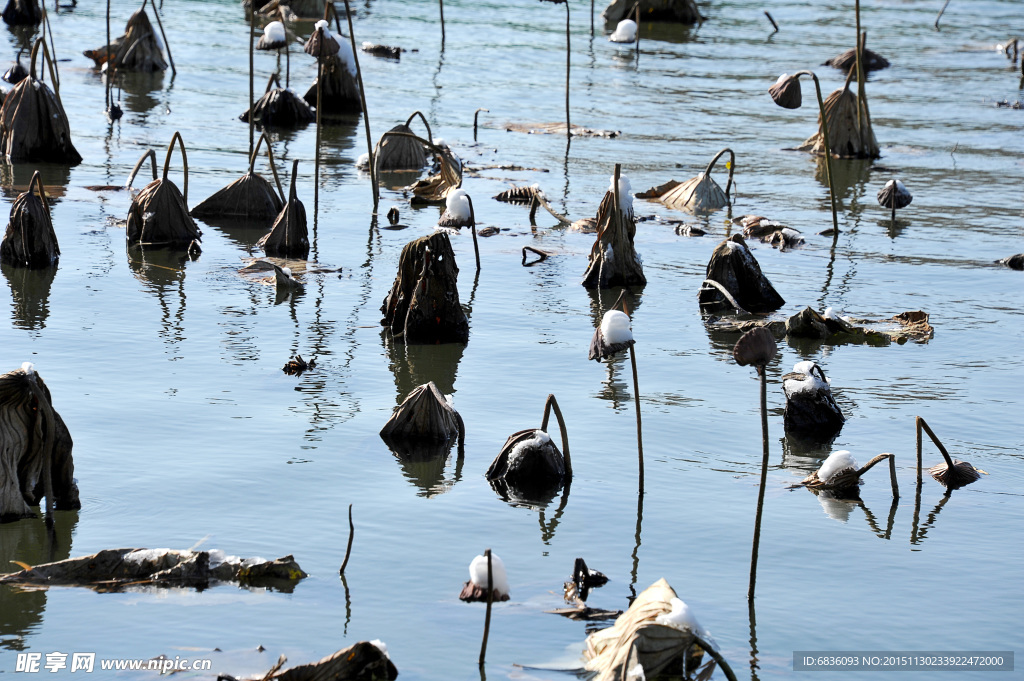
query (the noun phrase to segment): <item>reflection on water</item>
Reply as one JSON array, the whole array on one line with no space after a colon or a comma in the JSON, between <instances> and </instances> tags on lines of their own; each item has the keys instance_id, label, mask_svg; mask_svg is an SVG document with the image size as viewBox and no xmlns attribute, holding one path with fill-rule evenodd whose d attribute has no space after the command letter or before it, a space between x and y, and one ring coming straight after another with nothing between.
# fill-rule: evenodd
<instances>
[{"instance_id":1,"label":"reflection on water","mask_svg":"<svg viewBox=\"0 0 1024 681\"><path fill-rule=\"evenodd\" d=\"M464 344L452 343L433 345L408 345L396 340L388 333L382 333L381 337L389 360L389 368L393 373L397 391L396 404L400 404L413 389L432 380L442 394L447 395L454 393L457 370L466 347Z\"/></svg>"},{"instance_id":2,"label":"reflection on water","mask_svg":"<svg viewBox=\"0 0 1024 681\"><path fill-rule=\"evenodd\" d=\"M0 271L7 280L12 292L12 320L15 327L29 330L44 329L49 312L49 294L58 268L54 266L38 269L19 267L0 263Z\"/></svg>"},{"instance_id":3,"label":"reflection on water","mask_svg":"<svg viewBox=\"0 0 1024 681\"><path fill-rule=\"evenodd\" d=\"M231 241L245 250L248 255L262 257L262 251L256 249L257 242L270 231L274 219L270 218L264 221L256 219L222 218L209 218L197 219L198 222L208 225L224 235Z\"/></svg>"},{"instance_id":4,"label":"reflection on water","mask_svg":"<svg viewBox=\"0 0 1024 681\"><path fill-rule=\"evenodd\" d=\"M154 293L161 309L160 338L173 349L185 340L184 320L186 303L186 297L184 288L185 264L190 261L188 253L180 250L145 248L137 246L127 248L128 263L132 272L138 279L146 284L146 289Z\"/></svg>"},{"instance_id":5,"label":"reflection on water","mask_svg":"<svg viewBox=\"0 0 1024 681\"><path fill-rule=\"evenodd\" d=\"M72 538L78 519L78 511L61 511L56 513L54 533L50 535L42 518L26 519L0 525L0 571L7 572L17 568L10 561L17 561L32 565L64 560L70 556ZM0 585L0 649L24 650L31 647L23 640L41 625L47 597L46 589L22 589L8 585Z\"/></svg>"},{"instance_id":6,"label":"reflection on water","mask_svg":"<svg viewBox=\"0 0 1024 681\"><path fill-rule=\"evenodd\" d=\"M852 199L859 204L863 204L860 200L865 195L872 168L873 159L845 159L833 158L831 165L834 187L836 192L837 210L852 210L855 216L862 205L855 206L843 204L848 199ZM824 188L828 189L828 176L824 156L813 156L815 167L815 177ZM831 210L829 199L826 192L821 199L827 204L826 209Z\"/></svg>"},{"instance_id":7,"label":"reflection on water","mask_svg":"<svg viewBox=\"0 0 1024 681\"><path fill-rule=\"evenodd\" d=\"M162 71L144 72L119 71L116 84L120 90L123 108L132 113L146 114L163 103L158 97L164 86L165 73ZM144 114L139 122L144 124L149 119ZM164 114L160 110L158 114Z\"/></svg>"},{"instance_id":8,"label":"reflection on water","mask_svg":"<svg viewBox=\"0 0 1024 681\"><path fill-rule=\"evenodd\" d=\"M633 397L629 390L629 386L632 379L629 365L628 352L617 353L603 362L607 370L607 377L597 395L601 399L612 402L613 408L617 411L627 408L633 403ZM592 322L595 329L600 326L604 314L611 309L626 309L632 320L642 301L642 287L634 287L628 288L617 287L609 289L586 289L589 297Z\"/></svg>"},{"instance_id":9,"label":"reflection on water","mask_svg":"<svg viewBox=\"0 0 1024 681\"><path fill-rule=\"evenodd\" d=\"M398 461L404 476L420 490L416 495L429 498L445 493L461 480L464 460L464 454L460 451L456 459L453 477L445 479L445 470L451 459L451 452L456 443L454 438L445 443L415 444L399 440L384 440Z\"/></svg>"},{"instance_id":10,"label":"reflection on water","mask_svg":"<svg viewBox=\"0 0 1024 681\"><path fill-rule=\"evenodd\" d=\"M13 200L26 191L35 171L39 171L44 186L44 190L51 206L57 204L64 195L71 176L71 166L44 162L12 163L0 157L0 183L0 189L5 197Z\"/></svg>"}]
</instances>

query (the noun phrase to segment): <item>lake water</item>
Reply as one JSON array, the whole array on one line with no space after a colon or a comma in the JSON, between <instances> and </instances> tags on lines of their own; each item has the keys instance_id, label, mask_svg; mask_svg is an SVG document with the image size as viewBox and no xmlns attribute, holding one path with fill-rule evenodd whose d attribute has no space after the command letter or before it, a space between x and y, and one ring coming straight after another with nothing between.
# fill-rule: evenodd
<instances>
[{"instance_id":1,"label":"lake water","mask_svg":"<svg viewBox=\"0 0 1024 681\"><path fill-rule=\"evenodd\" d=\"M27 278L5 266L0 291L0 342L5 372L33 360L72 435L82 510L57 513L58 558L118 547L218 548L238 556L293 556L310 575L289 593L218 586L202 592L162 589L103 594L71 587L29 592L0 587L0 673L14 676L16 652L96 652L98 658L211 658L216 672L262 674L283 652L291 665L316 660L360 640L384 639L403 679L475 679L485 607L457 600L470 560L489 546L506 564L513 598L494 610L486 667L488 678L563 679L571 675L516 666L572 667L587 634L586 624L551 615L578 555L611 578L587 603L625 610L631 596L664 576L712 633L740 679L790 678L794 650L1021 650L1024 437L1021 396L1024 276L992 262L1023 250L1024 112L994 105L1021 99L1021 74L996 47L1024 27L1024 6L1011 0L952 1L936 31L937 1L862 2L868 45L893 62L866 85L881 159L835 162L840 229L837 243L816 233L831 226L827 183L813 156L791 150L816 129L810 81L801 110L779 109L766 93L780 73L815 68L826 94L843 84L842 73L819 64L854 44L853 3L704 2L702 27L641 26L641 56L590 33L589 2L571 2L573 124L622 132L614 139L508 132L509 125L564 121L565 9L549 3L448 0L443 50L436 2L397 0L356 2L356 39L407 47L399 62L361 55L374 140L418 108L473 171L464 178L480 225L504 230L480 241L482 271L475 281L472 242L467 232L452 236L471 333L467 346L404 347L382 337L379 311L406 241L432 232L438 208L410 208L402 193L385 188L375 224L369 177L354 167L366 145L361 120L324 129L318 217L313 217L314 126L273 136L282 169L300 158L297 191L309 211L314 261L342 271L305 276L305 293L278 302L274 289L237 274L264 230L203 227L203 253L194 263L124 247L129 193L85 188L123 184L139 156L152 147L160 158L176 129L188 146L190 206L243 174L248 146L246 20L239 2L165 2L163 17L178 74L126 79L123 119L110 125L103 114L103 83L81 52L105 42L102 2L51 15L65 103L82 165L43 168L62 256L54 273ZM635 241L649 282L633 303L647 486L638 520L635 414L629 360L586 361L600 302L580 285L594 236L567 231L542 211L533 230L526 209L489 199L512 184L538 184L571 219L594 215L617 162L637 190L694 176L726 145L737 153L734 215L763 214L804 232L806 246L786 252L752 243L761 267L787 302L780 319L808 305L876 319L919 308L931 314L933 340L885 347L786 344L768 368L770 451L754 619L746 598L761 456L757 380L730 358L736 335L708 334L695 299L710 253L732 228L725 210L700 219L637 199L636 214L697 222L709 235L684 238L663 222L640 222ZM556 394L568 426L576 478L563 508L557 498L543 509L511 506L493 492L483 474L510 432L539 425L546 394ZM428 379L453 396L468 429L464 458L412 464L394 456L376 434L407 391ZM781 376L803 358L822 364L848 421L831 448L804 450L784 438ZM838 448L851 450L861 463L882 451L895 453L902 496L894 510L884 465L866 475L861 505L826 509L809 490L787 490ZM927 476L915 511L914 416L924 416L953 454L990 474L949 496ZM0 525L0 565L49 559L41 519ZM893 228L874 195L892 177L902 178L915 197ZM22 191L36 164L3 165L4 201ZM298 49L291 56L292 86L304 92L316 64ZM296 354L317 359L316 370L294 378L280 368ZM339 577L351 503L356 536L344 583ZM554 253L537 267L520 266L524 244ZM137 3L113 2L113 33L118 35ZM275 67L275 55L256 53L257 90ZM847 672L849 680L903 678L900 672ZM383 229L390 206L399 205L405 230ZM474 144L471 119L478 106L488 109ZM782 29L773 35L762 10L769 9ZM967 679L963 672L940 672L928 678ZM925 465L942 461L926 441ZM11 58L20 39L6 30ZM1018 678L1010 671L977 678Z\"/></svg>"}]
</instances>

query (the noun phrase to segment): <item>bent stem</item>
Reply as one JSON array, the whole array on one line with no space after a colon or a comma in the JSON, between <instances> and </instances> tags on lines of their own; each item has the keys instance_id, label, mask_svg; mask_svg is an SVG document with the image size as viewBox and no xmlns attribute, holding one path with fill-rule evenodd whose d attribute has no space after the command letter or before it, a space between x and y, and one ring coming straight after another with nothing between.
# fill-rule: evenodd
<instances>
[{"instance_id":1,"label":"bent stem","mask_svg":"<svg viewBox=\"0 0 1024 681\"><path fill-rule=\"evenodd\" d=\"M474 141L477 141L478 120L478 116L481 111L489 113L489 109L483 108L477 108L474 114L473 131Z\"/></svg>"},{"instance_id":2,"label":"bent stem","mask_svg":"<svg viewBox=\"0 0 1024 681\"><path fill-rule=\"evenodd\" d=\"M371 135L369 119L361 68L359 64L358 51L356 47L349 0L344 0L345 4L347 21L349 29L349 35L359 88L360 100L362 109L369 162L373 200L374 212L376 212L379 202L379 187L377 174L374 161L374 152Z\"/></svg>"},{"instance_id":3,"label":"bent stem","mask_svg":"<svg viewBox=\"0 0 1024 681\"><path fill-rule=\"evenodd\" d=\"M820 119L820 127L825 155L825 161L827 178L829 186L834 234L838 235L839 232L836 203L831 162L831 155L827 119L819 81L816 75L812 71L804 70L796 73L793 77L798 77L802 75L809 75L813 80L819 107Z\"/></svg>"},{"instance_id":4,"label":"bent stem","mask_svg":"<svg viewBox=\"0 0 1024 681\"><path fill-rule=\"evenodd\" d=\"M728 164L729 175L725 192L727 203L731 206L730 190L733 182L733 178L735 163L735 155L731 148L725 148L716 154L709 163L704 173L704 177L708 177L719 158L727 152L729 153L730 157Z\"/></svg>"},{"instance_id":5,"label":"bent stem","mask_svg":"<svg viewBox=\"0 0 1024 681\"><path fill-rule=\"evenodd\" d=\"M721 668L728 681L738 681L732 669L718 651L713 648L711 644L695 633L692 633L693 639L688 649L695 644L699 645Z\"/></svg>"},{"instance_id":6,"label":"bent stem","mask_svg":"<svg viewBox=\"0 0 1024 681\"><path fill-rule=\"evenodd\" d=\"M180 133L176 130L169 144L165 157L165 161L163 169L163 181L167 180L171 155L173 151L175 141L177 140L183 161L184 177L182 194L184 202L187 207L188 179L188 166L186 150Z\"/></svg>"},{"instance_id":7,"label":"bent stem","mask_svg":"<svg viewBox=\"0 0 1024 681\"><path fill-rule=\"evenodd\" d=\"M567 429L560 409L554 394L549 394L546 400L543 415L541 430L547 432L550 413L553 410L558 421L563 450L563 457L565 464L565 478L566 482L571 481L573 474L567 435Z\"/></svg>"},{"instance_id":8,"label":"bent stem","mask_svg":"<svg viewBox=\"0 0 1024 681\"><path fill-rule=\"evenodd\" d=\"M763 505L767 478L767 469L769 461L769 447L766 396L766 372L764 366L757 366L757 372L760 378L760 408L762 428L763 453L761 474L755 522L755 527L752 548L750 574L748 590L748 602L752 603L754 599L756 579L757 562Z\"/></svg>"},{"instance_id":9,"label":"bent stem","mask_svg":"<svg viewBox=\"0 0 1024 681\"><path fill-rule=\"evenodd\" d=\"M641 420L640 397L638 385L638 379L634 345L631 345L629 349L633 377L636 414L637 436L639 468L639 484L640 494L643 495L644 485L644 475L645 471L642 441L642 429Z\"/></svg>"},{"instance_id":10,"label":"bent stem","mask_svg":"<svg viewBox=\"0 0 1024 681\"><path fill-rule=\"evenodd\" d=\"M354 526L352 516L352 504L350 504L348 509L349 533L345 556L342 564L340 568L340 575L344 577L345 570L349 561L354 537Z\"/></svg>"},{"instance_id":11,"label":"bent stem","mask_svg":"<svg viewBox=\"0 0 1024 681\"><path fill-rule=\"evenodd\" d=\"M130 188L138 172L141 168L147 158L151 161L152 177L153 181L157 180L157 163L155 153L152 149L148 150L142 155L133 168L126 183L126 188Z\"/></svg>"},{"instance_id":12,"label":"bent stem","mask_svg":"<svg viewBox=\"0 0 1024 681\"><path fill-rule=\"evenodd\" d=\"M490 547L484 553L487 560L487 601L484 630L480 653L478 662L478 666L482 669L484 665L489 631L493 598L492 556Z\"/></svg>"},{"instance_id":13,"label":"bent stem","mask_svg":"<svg viewBox=\"0 0 1024 681\"><path fill-rule=\"evenodd\" d=\"M287 202L280 182L273 155L270 141L265 132L261 132L261 135L254 149L251 154L248 174L254 174L254 165L261 145L266 142L267 155L278 192L282 203Z\"/></svg>"}]
</instances>

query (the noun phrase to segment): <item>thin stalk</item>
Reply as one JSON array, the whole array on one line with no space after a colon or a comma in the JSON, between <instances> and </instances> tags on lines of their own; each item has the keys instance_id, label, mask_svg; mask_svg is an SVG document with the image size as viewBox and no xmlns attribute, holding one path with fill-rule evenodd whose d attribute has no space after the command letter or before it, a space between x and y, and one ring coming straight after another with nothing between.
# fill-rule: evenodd
<instances>
[{"instance_id":1,"label":"thin stalk","mask_svg":"<svg viewBox=\"0 0 1024 681\"><path fill-rule=\"evenodd\" d=\"M176 70L168 39L167 39L158 10L155 4L153 4L154 14L157 20L157 21L168 57L172 71L172 76L176 76Z\"/></svg>"},{"instance_id":2,"label":"thin stalk","mask_svg":"<svg viewBox=\"0 0 1024 681\"><path fill-rule=\"evenodd\" d=\"M474 114L473 129L473 133L474 141L477 141L478 116L481 111L489 113L489 110L485 108L478 108Z\"/></svg>"},{"instance_id":3,"label":"thin stalk","mask_svg":"<svg viewBox=\"0 0 1024 681\"><path fill-rule=\"evenodd\" d=\"M361 69L359 63L358 52L355 43L349 0L344 0L349 31L350 42L357 73L362 111L369 159L369 164L373 197L374 212L376 212L379 202L379 185L375 166L374 151L371 137L370 126Z\"/></svg>"},{"instance_id":4,"label":"thin stalk","mask_svg":"<svg viewBox=\"0 0 1024 681\"><path fill-rule=\"evenodd\" d=\"M595 4L594 0L591 0L590 26L591 37L595 36L595 25L594 20Z\"/></svg>"},{"instance_id":5,"label":"thin stalk","mask_svg":"<svg viewBox=\"0 0 1024 681\"><path fill-rule=\"evenodd\" d=\"M249 57L249 112L248 116L249 120L249 152L252 157L254 148L254 101L254 58L252 17L254 14L250 16L250 22L248 27ZM108 20L108 41L109 39L109 18Z\"/></svg>"},{"instance_id":6,"label":"thin stalk","mask_svg":"<svg viewBox=\"0 0 1024 681\"><path fill-rule=\"evenodd\" d=\"M855 36L855 52L856 76L858 85L857 108L857 125L863 141L863 116L862 111L864 92L864 88L862 62L862 46L861 33L860 10L860 0L855 0L856 33Z\"/></svg>"},{"instance_id":7,"label":"thin stalk","mask_svg":"<svg viewBox=\"0 0 1024 681\"><path fill-rule=\"evenodd\" d=\"M630 345L630 355L633 377L636 412L637 436L639 467L639 483L640 493L643 494L644 486L644 475L645 471L642 442L642 430L639 388L634 346Z\"/></svg>"},{"instance_id":8,"label":"thin stalk","mask_svg":"<svg viewBox=\"0 0 1024 681\"><path fill-rule=\"evenodd\" d=\"M831 152L829 142L828 124L819 81L816 75L812 71L805 70L799 72L794 76L798 77L801 75L810 75L814 83L819 109L821 125L820 125L825 155L826 172L830 193L834 235L838 235L839 232L836 203L831 162Z\"/></svg>"},{"instance_id":9,"label":"thin stalk","mask_svg":"<svg viewBox=\"0 0 1024 681\"><path fill-rule=\"evenodd\" d=\"M52 26L49 20L48 15L45 9L45 3L41 7L46 30L49 36L50 53L54 64L55 72L54 78L55 90L59 90L60 81L59 74L59 67L57 67L57 59L52 32Z\"/></svg>"},{"instance_id":10,"label":"thin stalk","mask_svg":"<svg viewBox=\"0 0 1024 681\"><path fill-rule=\"evenodd\" d=\"M106 5L106 42L107 58L105 63L107 67L105 81L105 102L106 106L105 111L110 112L111 96L111 80L113 73L113 66L109 47L111 43L110 34L110 9L111 1L107 0Z\"/></svg>"},{"instance_id":11,"label":"thin stalk","mask_svg":"<svg viewBox=\"0 0 1024 681\"><path fill-rule=\"evenodd\" d=\"M322 99L323 65L322 52L324 39L323 38L323 30L318 28L319 36L317 61L318 69L316 103L316 128L315 151L314 194L314 225L317 221L318 211L318 199L320 158L321 140L322 112L323 104Z\"/></svg>"},{"instance_id":12,"label":"thin stalk","mask_svg":"<svg viewBox=\"0 0 1024 681\"><path fill-rule=\"evenodd\" d=\"M693 633L693 642L701 647L721 668L728 681L737 681L735 674L723 657L706 641L695 633Z\"/></svg>"},{"instance_id":13,"label":"thin stalk","mask_svg":"<svg viewBox=\"0 0 1024 681\"><path fill-rule=\"evenodd\" d=\"M479 274L481 267L480 256L479 251L475 219L475 215L472 200L468 195L466 197L469 204L471 214L470 217L470 222L476 262L476 270Z\"/></svg>"},{"instance_id":14,"label":"thin stalk","mask_svg":"<svg viewBox=\"0 0 1024 681\"><path fill-rule=\"evenodd\" d=\"M446 37L445 30L444 11L443 0L439 0L440 16L441 29L442 37L442 46L444 45Z\"/></svg>"},{"instance_id":15,"label":"thin stalk","mask_svg":"<svg viewBox=\"0 0 1024 681\"><path fill-rule=\"evenodd\" d=\"M945 461L949 469L953 470L954 463L947 450L923 418L917 417L919 427L923 429L939 450Z\"/></svg>"},{"instance_id":16,"label":"thin stalk","mask_svg":"<svg viewBox=\"0 0 1024 681\"><path fill-rule=\"evenodd\" d=\"M566 34L567 48L566 71L566 119L567 137L571 137L570 106L570 79L571 57L570 11L568 2L565 2L566 12Z\"/></svg>"},{"instance_id":17,"label":"thin stalk","mask_svg":"<svg viewBox=\"0 0 1024 681\"><path fill-rule=\"evenodd\" d=\"M559 425L563 451L563 457L565 464L565 478L566 482L571 481L573 475L567 435L567 429L560 409L554 395L550 393L546 400L542 422L541 430L547 432L547 428L551 411L553 410Z\"/></svg>"},{"instance_id":18,"label":"thin stalk","mask_svg":"<svg viewBox=\"0 0 1024 681\"><path fill-rule=\"evenodd\" d=\"M484 666L490 623L493 598L493 585L491 549L487 548L484 554L487 560L487 601L484 630L478 664L481 669Z\"/></svg>"},{"instance_id":19,"label":"thin stalk","mask_svg":"<svg viewBox=\"0 0 1024 681\"><path fill-rule=\"evenodd\" d=\"M348 509L349 531L349 535L344 559L340 569L340 573L343 577L349 560L354 538L354 526L352 516L352 504L350 504Z\"/></svg>"},{"instance_id":20,"label":"thin stalk","mask_svg":"<svg viewBox=\"0 0 1024 681\"><path fill-rule=\"evenodd\" d=\"M936 29L939 29L939 22L948 5L951 0L945 0L943 5L938 14L934 23Z\"/></svg>"},{"instance_id":21,"label":"thin stalk","mask_svg":"<svg viewBox=\"0 0 1024 681\"><path fill-rule=\"evenodd\" d=\"M762 515L764 497L767 479L767 471L769 460L769 448L766 394L766 376L765 367L759 365L757 369L760 379L760 406L762 430L763 451L762 466L755 523L755 528L752 549L750 574L748 592L748 602L752 603L754 599L758 553Z\"/></svg>"},{"instance_id":22,"label":"thin stalk","mask_svg":"<svg viewBox=\"0 0 1024 681\"><path fill-rule=\"evenodd\" d=\"M640 15L639 0L634 4L635 14L635 21L637 28L635 40L635 51L637 59L639 61L640 51Z\"/></svg>"},{"instance_id":23,"label":"thin stalk","mask_svg":"<svg viewBox=\"0 0 1024 681\"><path fill-rule=\"evenodd\" d=\"M900 495L896 475L896 470L895 457L891 454L889 458L890 480L894 502L899 499Z\"/></svg>"},{"instance_id":24,"label":"thin stalk","mask_svg":"<svg viewBox=\"0 0 1024 681\"><path fill-rule=\"evenodd\" d=\"M917 471L917 483L919 490L922 482L922 447L923 443L922 438L922 420L920 416L915 417L916 439Z\"/></svg>"}]
</instances>

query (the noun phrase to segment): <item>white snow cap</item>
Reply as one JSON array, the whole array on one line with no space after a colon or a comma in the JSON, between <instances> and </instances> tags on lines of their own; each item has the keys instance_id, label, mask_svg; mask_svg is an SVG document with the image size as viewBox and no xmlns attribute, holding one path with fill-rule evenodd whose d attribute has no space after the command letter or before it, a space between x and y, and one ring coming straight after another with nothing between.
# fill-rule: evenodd
<instances>
[{"instance_id":1,"label":"white snow cap","mask_svg":"<svg viewBox=\"0 0 1024 681\"><path fill-rule=\"evenodd\" d=\"M623 312L616 310L610 310L605 313L601 322L601 332L606 344L612 345L621 343L625 343L633 340L633 335L631 329L631 321L628 315Z\"/></svg>"},{"instance_id":2,"label":"white snow cap","mask_svg":"<svg viewBox=\"0 0 1024 681\"><path fill-rule=\"evenodd\" d=\"M544 430L534 430L533 437L521 441L509 452L508 461L510 466L524 456L527 451L537 449L550 442L551 438ZM484 577L486 580L486 573Z\"/></svg>"},{"instance_id":3,"label":"white snow cap","mask_svg":"<svg viewBox=\"0 0 1024 681\"><path fill-rule=\"evenodd\" d=\"M354 77L357 75L357 72L354 53L353 52L349 40L337 39L339 46L339 51L337 56L346 66L350 74Z\"/></svg>"},{"instance_id":4,"label":"white snow cap","mask_svg":"<svg viewBox=\"0 0 1024 681\"><path fill-rule=\"evenodd\" d=\"M776 82L776 85L778 85L789 79L790 75L786 73L782 73Z\"/></svg>"},{"instance_id":5,"label":"white snow cap","mask_svg":"<svg viewBox=\"0 0 1024 681\"><path fill-rule=\"evenodd\" d=\"M509 586L504 565L500 558L492 552L491 557L492 587L498 592L499 596L509 594ZM469 567L470 581L476 586L487 589L487 558L481 554L474 558Z\"/></svg>"},{"instance_id":6,"label":"white snow cap","mask_svg":"<svg viewBox=\"0 0 1024 681\"><path fill-rule=\"evenodd\" d=\"M468 196L467 192L460 188L449 192L446 198L446 207L448 212L454 217L459 220L466 221L470 219L471 214Z\"/></svg>"},{"instance_id":7,"label":"white snow cap","mask_svg":"<svg viewBox=\"0 0 1024 681\"><path fill-rule=\"evenodd\" d=\"M807 377L803 379L788 378L783 383L783 388L785 395L789 398L798 393L803 392L815 392L824 389L830 389L830 382L822 381L817 373L812 373L812 370L818 365L809 359L795 364L792 371L803 374Z\"/></svg>"},{"instance_id":8,"label":"white snow cap","mask_svg":"<svg viewBox=\"0 0 1024 681\"><path fill-rule=\"evenodd\" d=\"M292 273L289 267L282 267L281 269L283 274L288 278L291 279L292 277Z\"/></svg>"},{"instance_id":9,"label":"white snow cap","mask_svg":"<svg viewBox=\"0 0 1024 681\"><path fill-rule=\"evenodd\" d=\"M646 681L645 673L642 664L638 663L635 666L627 671L627 681Z\"/></svg>"},{"instance_id":10,"label":"white snow cap","mask_svg":"<svg viewBox=\"0 0 1024 681\"><path fill-rule=\"evenodd\" d=\"M823 315L824 318L829 319L835 320L839 320L839 316L837 315L832 307L827 307Z\"/></svg>"},{"instance_id":11,"label":"white snow cap","mask_svg":"<svg viewBox=\"0 0 1024 681\"><path fill-rule=\"evenodd\" d=\"M286 31L283 23L279 21L272 21L264 29L264 36L267 41L272 43L283 42L287 41Z\"/></svg>"},{"instance_id":12,"label":"white snow cap","mask_svg":"<svg viewBox=\"0 0 1024 681\"><path fill-rule=\"evenodd\" d=\"M807 375L811 375L811 373L816 364L813 360L806 360L798 362L792 367L794 372L802 373Z\"/></svg>"},{"instance_id":13,"label":"white snow cap","mask_svg":"<svg viewBox=\"0 0 1024 681\"><path fill-rule=\"evenodd\" d=\"M637 31L637 25L633 20L625 19L619 22L614 32L609 36L609 40L613 42L630 43L636 41Z\"/></svg>"},{"instance_id":14,"label":"white snow cap","mask_svg":"<svg viewBox=\"0 0 1024 681\"><path fill-rule=\"evenodd\" d=\"M369 155L366 151L357 158L356 164L357 168L367 167L368 169L369 163Z\"/></svg>"},{"instance_id":15,"label":"white snow cap","mask_svg":"<svg viewBox=\"0 0 1024 681\"><path fill-rule=\"evenodd\" d=\"M901 193L909 193L902 181L897 179L895 183L896 190Z\"/></svg>"},{"instance_id":16,"label":"white snow cap","mask_svg":"<svg viewBox=\"0 0 1024 681\"><path fill-rule=\"evenodd\" d=\"M819 480L827 482L838 473L849 468L858 469L859 467L856 461L848 450L841 450L832 453L822 464L817 472Z\"/></svg>"},{"instance_id":17,"label":"white snow cap","mask_svg":"<svg viewBox=\"0 0 1024 681\"><path fill-rule=\"evenodd\" d=\"M33 376L35 373L34 364L30 362L22 362L21 368L24 372L30 376Z\"/></svg>"},{"instance_id":18,"label":"white snow cap","mask_svg":"<svg viewBox=\"0 0 1024 681\"><path fill-rule=\"evenodd\" d=\"M375 639L368 642L377 648L390 660L389 652L385 643L379 639Z\"/></svg>"},{"instance_id":19,"label":"white snow cap","mask_svg":"<svg viewBox=\"0 0 1024 681\"><path fill-rule=\"evenodd\" d=\"M329 27L329 23L325 20L318 20L314 26L314 30L319 29L323 29L323 34L325 38L332 37Z\"/></svg>"},{"instance_id":20,"label":"white snow cap","mask_svg":"<svg viewBox=\"0 0 1024 681\"><path fill-rule=\"evenodd\" d=\"M660 615L656 618L655 623L661 625L671 627L683 631L691 631L703 637L703 630L697 621L692 611L686 603L678 598L672 598L670 602L672 608L670 613Z\"/></svg>"},{"instance_id":21,"label":"white snow cap","mask_svg":"<svg viewBox=\"0 0 1024 681\"><path fill-rule=\"evenodd\" d=\"M619 181L619 194L618 194L620 210L623 212L627 212L632 209L633 198L631 194L631 186L630 182L626 176L620 174ZM611 176L608 191L610 192L614 190L614 176Z\"/></svg>"}]
</instances>

